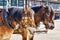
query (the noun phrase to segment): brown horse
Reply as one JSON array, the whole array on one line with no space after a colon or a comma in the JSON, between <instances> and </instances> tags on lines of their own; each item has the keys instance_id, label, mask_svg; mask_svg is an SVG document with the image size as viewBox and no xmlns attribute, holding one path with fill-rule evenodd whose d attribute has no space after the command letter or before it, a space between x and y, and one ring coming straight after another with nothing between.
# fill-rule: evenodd
<instances>
[{"instance_id":1,"label":"brown horse","mask_svg":"<svg viewBox=\"0 0 60 40\"><path fill-rule=\"evenodd\" d=\"M25 13L24 10L22 10L23 11L22 13L22 15L20 14L21 13L19 9L15 11L13 10L16 13L12 13L12 14L9 12L10 15L8 15L8 18L10 20L10 23L9 23L11 26L13 26L14 29L14 34L21 34L22 35L22 40L27 40L27 26L26 25L28 25L26 24L27 23L27 19L25 19ZM19 19L18 16L19 16ZM23 18L21 19L21 18ZM11 12L12 12L12 11ZM19 12L18 12L19 11ZM13 14L13 15L12 15ZM20 17L21 16L21 17ZM20 19L20 20L19 20ZM15 27L15 28L14 28Z\"/></svg>"},{"instance_id":2,"label":"brown horse","mask_svg":"<svg viewBox=\"0 0 60 40\"><path fill-rule=\"evenodd\" d=\"M20 33L22 33L23 39L24 40L26 40L24 33L25 35L26 33L25 29L20 28L19 26L20 26L18 22L10 15L7 16L7 19L10 19L7 21L11 21L7 23L9 24L3 22L3 18L2 13L4 12L0 11L0 40L10 40L12 34L18 29L18 32L16 32L17 34L19 32Z\"/></svg>"},{"instance_id":3,"label":"brown horse","mask_svg":"<svg viewBox=\"0 0 60 40\"><path fill-rule=\"evenodd\" d=\"M0 40L10 40L11 34L13 34L14 30L14 29L9 26L10 25L4 24L2 16L2 9L0 12Z\"/></svg>"},{"instance_id":4,"label":"brown horse","mask_svg":"<svg viewBox=\"0 0 60 40\"><path fill-rule=\"evenodd\" d=\"M28 18L24 20L28 21L24 23L27 23L27 29L26 27L27 31L27 36L29 40L33 40L34 34L36 30L36 28L34 20L34 12L31 8L27 7L26 6L25 10L27 17L25 18Z\"/></svg>"},{"instance_id":5,"label":"brown horse","mask_svg":"<svg viewBox=\"0 0 60 40\"><path fill-rule=\"evenodd\" d=\"M35 27L34 26L36 26L34 25L35 23L34 23L34 16L32 15L32 13L30 13L30 10L29 7L25 7L25 9L23 10L23 12L22 12L22 18L21 21L19 21L19 23L16 21L19 24L19 26L22 26L17 29L17 30L15 30L15 33L21 34L22 35L22 40L27 40L27 36L29 40L33 40L34 32L33 30L35 30ZM19 20L16 18L16 20ZM14 19L14 18L13 19ZM21 28L22 27L22 28ZM32 32L33 31L33 32Z\"/></svg>"},{"instance_id":6,"label":"brown horse","mask_svg":"<svg viewBox=\"0 0 60 40\"><path fill-rule=\"evenodd\" d=\"M53 20L50 18L55 17L55 12L51 9L51 12L49 12L48 7L45 5L45 7L42 6L42 8L38 12L36 12L34 17L36 17L34 18L35 19L35 24L36 24L36 26L39 26L40 25L40 22L43 22L43 24L45 24L45 27L46 29L53 29L54 28L54 23ZM49 25L49 22L51 25ZM53 14L53 15L50 14ZM51 17L51 16L53 16ZM50 15L51 15L51 16Z\"/></svg>"},{"instance_id":7,"label":"brown horse","mask_svg":"<svg viewBox=\"0 0 60 40\"><path fill-rule=\"evenodd\" d=\"M23 35L26 35L26 38L28 35L29 39L29 40L33 40L34 33L35 32L31 33L32 30L29 29L31 29L35 30L35 29L34 25L35 27L34 23L35 25L34 21L34 17L31 12L29 7L25 7L24 12L22 14L22 25L26 27L25 29L27 30L24 30L28 32L27 33Z\"/></svg>"}]
</instances>

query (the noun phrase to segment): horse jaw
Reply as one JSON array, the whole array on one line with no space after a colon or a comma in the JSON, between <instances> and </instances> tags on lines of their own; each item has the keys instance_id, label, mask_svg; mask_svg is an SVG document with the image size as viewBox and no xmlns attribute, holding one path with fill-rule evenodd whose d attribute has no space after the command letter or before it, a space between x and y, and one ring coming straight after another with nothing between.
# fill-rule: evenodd
<instances>
[{"instance_id":1,"label":"horse jaw","mask_svg":"<svg viewBox=\"0 0 60 40\"><path fill-rule=\"evenodd\" d=\"M54 24L50 23L47 25L49 25L49 29L53 30L54 28Z\"/></svg>"},{"instance_id":2,"label":"horse jaw","mask_svg":"<svg viewBox=\"0 0 60 40\"><path fill-rule=\"evenodd\" d=\"M38 30L42 31L45 30L46 30L45 25L44 26L43 22L40 22L39 27L38 25Z\"/></svg>"}]
</instances>

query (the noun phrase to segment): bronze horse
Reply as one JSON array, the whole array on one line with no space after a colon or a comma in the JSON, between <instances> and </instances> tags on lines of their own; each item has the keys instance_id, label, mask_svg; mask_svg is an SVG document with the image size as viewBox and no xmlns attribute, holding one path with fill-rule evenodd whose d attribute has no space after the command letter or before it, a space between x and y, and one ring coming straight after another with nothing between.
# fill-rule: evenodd
<instances>
[{"instance_id":1,"label":"bronze horse","mask_svg":"<svg viewBox=\"0 0 60 40\"><path fill-rule=\"evenodd\" d=\"M15 33L17 33L22 34L22 38L23 40L27 40L26 34L27 35L26 29L22 28L20 28L20 23L17 22L17 20L15 20L13 16L8 13L7 17L8 21L11 21L7 23L9 24L7 24L3 22L3 18L2 13L4 12L0 11L0 40L10 40L12 34ZM17 29L17 27L18 27L18 28ZM15 32L15 31L16 31L17 32Z\"/></svg>"},{"instance_id":2,"label":"bronze horse","mask_svg":"<svg viewBox=\"0 0 60 40\"><path fill-rule=\"evenodd\" d=\"M22 26L22 28L18 27L20 28L18 28L16 33L20 33L22 36L22 40L27 40L27 35L29 38L29 40L33 40L34 32L29 34L28 31L30 32L30 30L32 27L35 31L35 29L34 25L35 27L34 22L34 17L33 19L34 15L33 17L32 14L31 15L29 7L25 7L22 13L22 14L21 18L22 17L21 21L18 22L20 23L17 22L18 20L17 18L15 19L16 21L19 25L20 26ZM17 14L18 14L18 13L17 12ZM13 19L14 19L14 18L13 17Z\"/></svg>"},{"instance_id":3,"label":"bronze horse","mask_svg":"<svg viewBox=\"0 0 60 40\"><path fill-rule=\"evenodd\" d=\"M39 22L43 22L44 25L45 23L45 28L47 29L51 29L51 31L54 27L54 23L52 19L54 16L55 18L55 13L51 8L51 13L46 5L46 7L41 6L41 9L37 12L35 13L34 17L36 26L37 26L41 23ZM49 25L49 23L51 24L53 25ZM51 14L52 14L52 15L51 16Z\"/></svg>"},{"instance_id":4,"label":"bronze horse","mask_svg":"<svg viewBox=\"0 0 60 40\"><path fill-rule=\"evenodd\" d=\"M8 17L9 21L10 19L10 23L9 24L14 28L15 25L17 28L17 30L15 27L14 33L17 34L21 34L22 36L22 40L27 40L27 28L28 26L24 26L28 24L25 24L29 21L29 26L31 24L30 22L32 21L28 20L27 18L29 17L26 17L26 20L25 17L25 12L26 12L28 11L23 12L25 11L23 9L21 13L20 11L22 10L17 9L19 10L14 11L16 10L12 10L16 13L14 13L11 11L12 12L11 14L9 10ZM27 14L26 13L26 15L27 15ZM18 17L19 17L19 18L18 19ZM11 22L12 21L14 22ZM17 25L19 26L16 26Z\"/></svg>"},{"instance_id":5,"label":"bronze horse","mask_svg":"<svg viewBox=\"0 0 60 40\"><path fill-rule=\"evenodd\" d=\"M0 12L0 40L10 40L10 38L14 31L14 29L10 27L10 26L3 22L3 18L2 13L3 13L1 9ZM12 22L13 22L13 21L12 20Z\"/></svg>"},{"instance_id":6,"label":"bronze horse","mask_svg":"<svg viewBox=\"0 0 60 40\"><path fill-rule=\"evenodd\" d=\"M44 8L42 7L39 11L34 14L34 19L30 19L31 15L30 13L30 9L28 7L25 11L25 13L23 10L22 14L23 15L19 14L19 13L21 12L15 12L16 14L17 15L18 13L19 15L17 16L20 16L22 17L19 17L19 20L18 17L12 16L15 14L11 15L9 11L8 16L9 17L7 17L9 21L10 19L9 25L5 24L1 24L0 27L0 40L6 39L4 40L10 40L10 38L11 34L16 33L21 34L22 35L22 39L25 40L27 40L27 30L29 29L34 27L35 29L35 23L37 27L42 20L43 22L44 23L46 27L44 28L49 29L53 29L54 28L54 24L53 20L51 19L49 13L48 15L49 12L47 8L46 7ZM35 33L30 33L32 34L29 34L30 39L28 40L33 40L34 34ZM0 17L1 15L0 19L0 23L2 23L3 22L2 17L2 12L0 12ZM24 17L26 11L27 15L27 18L25 20ZM51 23L53 24L53 26L50 28L48 24ZM53 15L55 14L53 10L51 10L51 13L53 13ZM4 38L7 37L3 35L8 35L9 38ZM26 26L26 23L28 23L28 26ZM17 29L15 28L18 27ZM42 16L43 16L43 17L42 18ZM54 16L52 16L52 17L53 17ZM15 18L14 19L14 17L15 17ZM18 25L18 26L17 27L17 25ZM27 27L24 27L25 26ZM11 28L10 29L10 27L11 27ZM22 28L21 29L21 27L22 27ZM29 30L29 31L30 31L31 30Z\"/></svg>"}]
</instances>

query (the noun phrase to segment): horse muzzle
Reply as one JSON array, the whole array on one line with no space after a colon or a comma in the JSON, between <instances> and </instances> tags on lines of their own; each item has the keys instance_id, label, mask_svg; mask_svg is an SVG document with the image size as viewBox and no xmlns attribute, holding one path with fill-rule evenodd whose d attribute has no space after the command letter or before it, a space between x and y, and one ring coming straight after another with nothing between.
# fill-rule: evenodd
<instances>
[{"instance_id":1,"label":"horse muzzle","mask_svg":"<svg viewBox=\"0 0 60 40\"><path fill-rule=\"evenodd\" d=\"M49 29L53 30L54 28L54 26L51 26Z\"/></svg>"},{"instance_id":2,"label":"horse muzzle","mask_svg":"<svg viewBox=\"0 0 60 40\"><path fill-rule=\"evenodd\" d=\"M49 25L49 29L53 30L54 28L54 24L50 23Z\"/></svg>"}]
</instances>

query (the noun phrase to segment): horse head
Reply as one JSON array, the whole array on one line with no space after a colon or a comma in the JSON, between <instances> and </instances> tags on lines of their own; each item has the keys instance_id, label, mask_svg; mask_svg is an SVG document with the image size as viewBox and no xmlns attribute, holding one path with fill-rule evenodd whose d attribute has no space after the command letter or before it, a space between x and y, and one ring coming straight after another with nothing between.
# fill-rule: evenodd
<instances>
[{"instance_id":1,"label":"horse head","mask_svg":"<svg viewBox=\"0 0 60 40\"><path fill-rule=\"evenodd\" d=\"M41 21L45 24L45 28L47 29L53 29L54 28L53 24L54 26L54 22L51 22L50 15L51 14L47 6L45 7L41 7L40 10L36 13L35 14L35 24L38 25L39 25ZM50 22L51 25L49 25ZM52 11L52 13L53 13L53 12ZM52 21L53 21L53 20L52 19ZM50 27L51 27L52 28L50 28Z\"/></svg>"},{"instance_id":2,"label":"horse head","mask_svg":"<svg viewBox=\"0 0 60 40\"><path fill-rule=\"evenodd\" d=\"M35 16L32 16L33 12L32 11L29 7L25 7L24 12L23 14L22 12L22 19L23 19L22 23L24 24L29 23L27 24L32 25L33 21L33 18L31 18ZM32 13L31 14L31 12L32 12Z\"/></svg>"}]
</instances>

